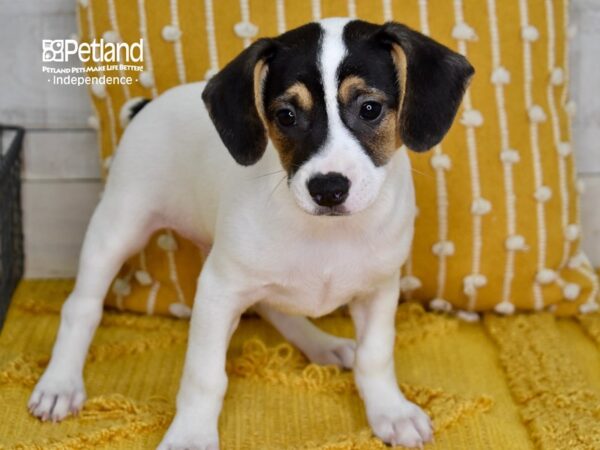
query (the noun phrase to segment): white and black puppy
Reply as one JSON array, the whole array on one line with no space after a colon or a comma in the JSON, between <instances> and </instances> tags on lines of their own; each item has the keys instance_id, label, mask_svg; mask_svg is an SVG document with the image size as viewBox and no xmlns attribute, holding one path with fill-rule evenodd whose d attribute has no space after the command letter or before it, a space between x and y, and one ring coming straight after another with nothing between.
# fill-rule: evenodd
<instances>
[{"instance_id":1,"label":"white and black puppy","mask_svg":"<svg viewBox=\"0 0 600 450\"><path fill-rule=\"evenodd\" d=\"M104 296L124 260L144 246L152 232L163 227L173 228L209 252L199 279L192 316L187 354L177 402L177 413L159 449L218 449L218 420L227 384L225 368L227 344L243 312L252 306L314 362L354 368L355 379L374 433L387 443L418 447L432 438L432 423L419 407L405 399L397 384L394 366L395 313L399 296L399 271L409 251L413 235L415 203L409 158L403 146L420 152L437 144L449 129L474 69L462 56L399 23L376 25L350 19L328 19L297 28L273 39L259 39L208 82L175 87L147 105L129 125L116 153L103 197L92 218L82 250L76 287L63 306L59 331L49 364L28 402L32 414L45 420L59 420L82 407L85 397L82 373L88 347L101 318ZM304 316L319 317L347 304L356 328L356 342L322 333Z\"/></svg>"}]
</instances>

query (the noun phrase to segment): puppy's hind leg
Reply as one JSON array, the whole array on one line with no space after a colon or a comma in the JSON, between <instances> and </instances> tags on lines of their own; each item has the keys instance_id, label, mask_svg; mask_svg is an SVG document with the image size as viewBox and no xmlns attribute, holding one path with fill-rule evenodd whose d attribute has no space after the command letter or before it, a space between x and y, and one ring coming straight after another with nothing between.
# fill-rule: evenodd
<instances>
[{"instance_id":1,"label":"puppy's hind leg","mask_svg":"<svg viewBox=\"0 0 600 450\"><path fill-rule=\"evenodd\" d=\"M322 331L308 319L304 317L284 314L268 306L259 304L253 308L259 315L269 322L289 341L301 350L312 362L323 365L336 365L348 369L353 368L356 344L354 340L335 336Z\"/></svg>"},{"instance_id":2,"label":"puppy's hind leg","mask_svg":"<svg viewBox=\"0 0 600 450\"><path fill-rule=\"evenodd\" d=\"M93 215L86 234L80 257L77 279L74 289L62 307L60 325L49 364L33 391L28 404L30 412L35 416L44 420L60 421L70 412L77 413L82 406L86 396L82 376L85 359L89 346L102 315L103 300L112 280L127 257L139 250L146 241L151 231L147 217L137 211L124 207L119 199L105 197L98 206Z\"/></svg>"}]
</instances>

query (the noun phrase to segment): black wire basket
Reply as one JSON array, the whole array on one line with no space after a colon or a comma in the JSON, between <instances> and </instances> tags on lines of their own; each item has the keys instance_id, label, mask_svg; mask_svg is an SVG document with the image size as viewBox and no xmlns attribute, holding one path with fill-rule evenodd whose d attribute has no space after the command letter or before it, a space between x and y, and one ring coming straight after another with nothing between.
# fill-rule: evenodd
<instances>
[{"instance_id":1,"label":"black wire basket","mask_svg":"<svg viewBox=\"0 0 600 450\"><path fill-rule=\"evenodd\" d=\"M20 177L21 165L21 156L24 133L24 128L0 125L0 328L1 330L11 297L23 273L24 261L21 201L21 181Z\"/></svg>"}]
</instances>

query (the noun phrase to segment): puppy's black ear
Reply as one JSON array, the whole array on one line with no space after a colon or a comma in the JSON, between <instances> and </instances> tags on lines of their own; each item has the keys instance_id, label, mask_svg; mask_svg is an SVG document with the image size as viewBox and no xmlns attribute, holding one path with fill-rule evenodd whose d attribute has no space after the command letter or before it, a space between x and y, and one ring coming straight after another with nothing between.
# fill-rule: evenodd
<instances>
[{"instance_id":1,"label":"puppy's black ear","mask_svg":"<svg viewBox=\"0 0 600 450\"><path fill-rule=\"evenodd\" d=\"M389 47L398 70L401 98L401 107L399 117L401 138L408 148L417 151L427 150L439 143L450 128L474 69L464 57L426 36L400 24L389 22L382 26L379 37Z\"/></svg>"},{"instance_id":2,"label":"puppy's black ear","mask_svg":"<svg viewBox=\"0 0 600 450\"><path fill-rule=\"evenodd\" d=\"M212 120L224 144L237 162L242 165L246 166L256 163L262 156L267 146L267 132L264 117L264 110L262 94L262 83L266 75L268 60L273 56L275 49L275 41L271 39L260 39L246 49L226 66L208 82L203 92L202 97Z\"/></svg>"}]
</instances>

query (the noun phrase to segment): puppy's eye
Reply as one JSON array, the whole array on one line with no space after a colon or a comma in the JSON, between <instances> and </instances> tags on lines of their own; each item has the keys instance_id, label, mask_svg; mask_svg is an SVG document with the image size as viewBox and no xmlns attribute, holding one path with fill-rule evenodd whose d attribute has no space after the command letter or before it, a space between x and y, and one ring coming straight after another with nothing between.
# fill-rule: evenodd
<instances>
[{"instance_id":1,"label":"puppy's eye","mask_svg":"<svg viewBox=\"0 0 600 450\"><path fill-rule=\"evenodd\" d=\"M278 111L277 110L276 117L279 124L285 127L290 127L296 124L296 116L294 112L290 109L285 108Z\"/></svg>"},{"instance_id":2,"label":"puppy's eye","mask_svg":"<svg viewBox=\"0 0 600 450\"><path fill-rule=\"evenodd\" d=\"M363 120L372 121L378 118L381 112L382 108L382 104L372 101L367 101L361 105L361 107L359 115Z\"/></svg>"}]
</instances>

